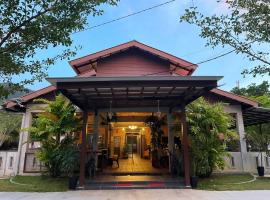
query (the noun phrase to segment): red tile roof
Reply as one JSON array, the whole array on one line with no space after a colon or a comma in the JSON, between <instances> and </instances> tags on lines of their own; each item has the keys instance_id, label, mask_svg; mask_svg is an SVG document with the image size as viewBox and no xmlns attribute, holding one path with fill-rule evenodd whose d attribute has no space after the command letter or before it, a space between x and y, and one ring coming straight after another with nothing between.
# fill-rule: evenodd
<instances>
[{"instance_id":1,"label":"red tile roof","mask_svg":"<svg viewBox=\"0 0 270 200\"><path fill-rule=\"evenodd\" d=\"M24 102L27 102L34 99L39 97L43 95L51 92L56 90L57 89L53 86L50 86L43 88L39 90L29 93L18 98L20 99ZM17 105L14 101L11 100L7 101L4 105L4 106L6 109L10 109L15 106Z\"/></svg>"},{"instance_id":2,"label":"red tile roof","mask_svg":"<svg viewBox=\"0 0 270 200\"><path fill-rule=\"evenodd\" d=\"M259 106L258 102L250 99L246 97L242 96L229 92L215 88L216 89L211 90L212 93L225 97L226 97L233 100L238 101L238 102L246 104L253 107L257 107Z\"/></svg>"}]
</instances>

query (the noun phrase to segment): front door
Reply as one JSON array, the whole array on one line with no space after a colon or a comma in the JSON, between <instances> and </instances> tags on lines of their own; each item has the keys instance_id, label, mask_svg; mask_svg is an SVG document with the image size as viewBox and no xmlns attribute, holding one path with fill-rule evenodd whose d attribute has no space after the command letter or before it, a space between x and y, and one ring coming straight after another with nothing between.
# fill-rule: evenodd
<instances>
[{"instance_id":1,"label":"front door","mask_svg":"<svg viewBox=\"0 0 270 200\"><path fill-rule=\"evenodd\" d=\"M137 135L134 135L130 134L129 136L128 134L126 138L129 151L129 153L137 153L137 147L138 149L137 145L138 147L137 140Z\"/></svg>"}]
</instances>

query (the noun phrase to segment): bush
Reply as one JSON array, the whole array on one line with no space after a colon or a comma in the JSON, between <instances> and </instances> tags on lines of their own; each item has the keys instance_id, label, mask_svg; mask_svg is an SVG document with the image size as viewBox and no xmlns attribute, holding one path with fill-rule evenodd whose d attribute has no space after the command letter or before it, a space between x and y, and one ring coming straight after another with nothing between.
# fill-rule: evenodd
<instances>
[{"instance_id":1,"label":"bush","mask_svg":"<svg viewBox=\"0 0 270 200\"><path fill-rule=\"evenodd\" d=\"M189 139L190 141L191 159L193 175L196 175L202 177L206 177L210 176L213 170L217 168L223 169L225 164L224 157L226 155L228 155L226 151L226 141L237 138L235 132L230 129L233 123L233 119L229 114L225 112L222 104L220 103L211 104L200 98L191 104L187 106L187 117L190 129L189 131L190 135Z\"/></svg>"}]
</instances>

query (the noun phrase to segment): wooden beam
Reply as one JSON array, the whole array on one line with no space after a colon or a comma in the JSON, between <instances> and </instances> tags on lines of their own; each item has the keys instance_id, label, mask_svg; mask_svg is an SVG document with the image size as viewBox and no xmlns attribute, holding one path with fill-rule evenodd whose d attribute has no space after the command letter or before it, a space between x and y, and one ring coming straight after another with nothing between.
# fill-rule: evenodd
<instances>
[{"instance_id":1,"label":"wooden beam","mask_svg":"<svg viewBox=\"0 0 270 200\"><path fill-rule=\"evenodd\" d=\"M80 152L80 171L79 182L79 186L84 186L85 182L85 171L86 155L86 133L87 125L88 113L87 111L83 111L83 118L82 135L82 140Z\"/></svg>"},{"instance_id":2,"label":"wooden beam","mask_svg":"<svg viewBox=\"0 0 270 200\"><path fill-rule=\"evenodd\" d=\"M100 88L121 87L139 87L143 86L144 88L149 87L201 87L209 87L213 88L217 87L217 82L212 80L201 80L191 81L183 80L179 81L175 80L175 81L171 80L161 81L153 81L155 80L149 81L150 80L146 81L141 80L135 81L126 81L122 80L124 81L113 81L115 82L109 81L89 82L90 81L80 82L61 82L57 83L57 89L67 89L82 88L82 89L95 87L93 88Z\"/></svg>"},{"instance_id":3,"label":"wooden beam","mask_svg":"<svg viewBox=\"0 0 270 200\"><path fill-rule=\"evenodd\" d=\"M182 111L180 115L180 120L182 124L183 128L183 144L182 142L183 148L184 166L184 174L185 172L184 179L186 187L190 187L190 159L189 155L188 138L188 129L187 125L186 116L185 105L182 105Z\"/></svg>"}]
</instances>

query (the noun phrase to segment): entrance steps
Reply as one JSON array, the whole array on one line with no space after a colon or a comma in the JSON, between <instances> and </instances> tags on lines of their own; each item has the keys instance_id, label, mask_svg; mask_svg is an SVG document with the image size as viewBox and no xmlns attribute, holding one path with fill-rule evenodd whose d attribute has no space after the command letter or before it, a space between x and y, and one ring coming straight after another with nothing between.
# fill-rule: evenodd
<instances>
[{"instance_id":1,"label":"entrance steps","mask_svg":"<svg viewBox=\"0 0 270 200\"><path fill-rule=\"evenodd\" d=\"M84 188L84 189L89 190L97 190L101 189L105 190L126 189L178 189L182 188L181 189L185 188L184 182L182 178L181 177L161 176L139 175L131 175L115 176L103 175L95 178L91 180L87 180L86 184Z\"/></svg>"}]
</instances>

